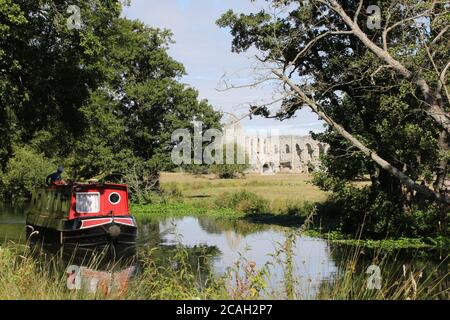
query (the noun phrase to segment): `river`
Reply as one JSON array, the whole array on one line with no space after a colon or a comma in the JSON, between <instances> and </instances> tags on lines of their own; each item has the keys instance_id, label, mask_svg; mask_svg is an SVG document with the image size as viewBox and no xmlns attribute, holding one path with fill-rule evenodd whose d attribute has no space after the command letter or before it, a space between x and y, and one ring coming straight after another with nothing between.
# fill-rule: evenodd
<instances>
[{"instance_id":1,"label":"river","mask_svg":"<svg viewBox=\"0 0 450 320\"><path fill-rule=\"evenodd\" d=\"M201 252L211 256L210 268L220 276L231 268L235 268L238 261L244 268L249 265L257 269L265 266L270 273L267 292L281 291L286 282L287 268L291 268L289 272L292 281L295 285L298 298L310 299L315 297L321 285L332 282L345 264L353 250L348 246L336 245L320 238L314 238L292 233L293 229L272 225L257 224L239 220L223 220L210 218L185 217L181 218L139 223L137 254L142 250L153 248L159 249L162 255L170 255L170 249L180 245L187 250L195 250L201 248ZM392 271L389 277L397 277L401 280L403 267L414 272L423 272L425 277L446 277L442 284L444 291L449 288L447 252L432 250L404 250L389 253L389 265ZM0 210L0 243L25 243L25 219L24 210L18 207L12 208L3 206ZM363 278L368 266L372 264L375 256L381 254L372 250L363 250L359 265L355 272L360 272ZM292 245L287 249L286 245L288 236ZM439 297L448 298L448 291ZM288 256L293 257L286 265Z\"/></svg>"}]
</instances>

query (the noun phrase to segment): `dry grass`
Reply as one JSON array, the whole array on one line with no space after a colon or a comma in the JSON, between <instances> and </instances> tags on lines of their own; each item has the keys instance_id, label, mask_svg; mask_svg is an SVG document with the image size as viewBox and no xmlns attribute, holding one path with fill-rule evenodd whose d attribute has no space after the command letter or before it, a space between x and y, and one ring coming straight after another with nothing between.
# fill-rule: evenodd
<instances>
[{"instance_id":1,"label":"dry grass","mask_svg":"<svg viewBox=\"0 0 450 320\"><path fill-rule=\"evenodd\" d=\"M235 192L245 190L256 194L269 202L272 208L280 208L295 204L301 205L305 202L323 202L327 200L328 194L322 191L312 184L310 175L302 174L286 174L270 175L248 174L245 178L235 179L218 179L211 175L194 176L190 174L178 173L162 173L161 178L161 184L164 189L176 188L180 190L185 201L196 201L200 199L211 200L219 197L226 192Z\"/></svg>"},{"instance_id":2,"label":"dry grass","mask_svg":"<svg viewBox=\"0 0 450 320\"><path fill-rule=\"evenodd\" d=\"M284 278L279 289L271 288L272 272L268 264L258 267L243 255L222 277L213 271L211 256L200 248L195 249L177 245L165 259L160 260L160 255L155 248L148 248L139 253L139 271L132 279L125 278L118 281L98 278L105 274L118 271L112 265L109 269L99 268L95 262L85 265L90 270L83 281L80 290L68 290L68 275L65 267L73 263L59 260L57 255L41 261L39 251L35 251L30 247L11 244L0 245L0 300L23 299L64 300L120 299L145 300L192 300L299 299L310 298L302 295L303 291L292 257L295 234L291 232L287 236L285 242L277 244L272 263L282 266ZM448 299L448 272L438 273L438 266L433 272L422 276L422 270L413 270L403 271L403 277L392 265L387 256L376 257L374 261L359 261L364 253L360 248L347 252L339 271L330 281L323 282L314 298L321 300L361 300ZM365 273L366 265L376 263L380 268L382 277L380 290L369 290L367 286L369 276ZM96 292L90 292L92 285L92 279L99 279L94 288ZM442 263L447 263L445 258Z\"/></svg>"}]
</instances>

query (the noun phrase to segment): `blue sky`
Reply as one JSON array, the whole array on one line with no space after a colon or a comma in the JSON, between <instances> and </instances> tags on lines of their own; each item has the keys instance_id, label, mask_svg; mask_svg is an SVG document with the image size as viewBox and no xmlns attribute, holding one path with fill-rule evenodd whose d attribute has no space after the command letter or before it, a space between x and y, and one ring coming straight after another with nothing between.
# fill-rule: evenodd
<instances>
[{"instance_id":1,"label":"blue sky","mask_svg":"<svg viewBox=\"0 0 450 320\"><path fill-rule=\"evenodd\" d=\"M268 85L256 88L247 88L218 91L221 86L221 80L223 76L231 83L240 85L244 83L251 83L254 76L252 71L255 64L254 52L243 54L235 54L231 52L231 42L232 38L227 29L221 29L214 23L222 14L230 8L239 13L246 13L258 11L267 4L262 0L252 2L248 0L132 0L130 7L125 8L123 13L126 17L140 20L153 27L169 29L173 32L175 44L171 45L169 52L176 60L184 64L188 74L181 81L199 90L200 98L208 99L215 109L233 113L240 117L248 113L249 104L272 102L274 96L273 88ZM246 128L253 130L272 128L280 130L282 134L306 134L310 131L319 131L323 130L322 122L318 121L316 116L306 108L297 112L297 118L282 122L270 119L256 118L243 120L242 125Z\"/></svg>"}]
</instances>

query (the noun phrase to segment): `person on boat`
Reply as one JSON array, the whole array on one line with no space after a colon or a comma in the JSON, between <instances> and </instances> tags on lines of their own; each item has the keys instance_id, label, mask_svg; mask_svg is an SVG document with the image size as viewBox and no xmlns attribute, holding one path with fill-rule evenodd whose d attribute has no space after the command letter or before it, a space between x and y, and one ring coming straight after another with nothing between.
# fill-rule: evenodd
<instances>
[{"instance_id":1,"label":"person on boat","mask_svg":"<svg viewBox=\"0 0 450 320\"><path fill-rule=\"evenodd\" d=\"M61 176L64 170L65 169L61 166L60 165L57 169L57 171L47 176L46 181L47 185L51 186L52 185L61 185L66 183L62 180Z\"/></svg>"}]
</instances>

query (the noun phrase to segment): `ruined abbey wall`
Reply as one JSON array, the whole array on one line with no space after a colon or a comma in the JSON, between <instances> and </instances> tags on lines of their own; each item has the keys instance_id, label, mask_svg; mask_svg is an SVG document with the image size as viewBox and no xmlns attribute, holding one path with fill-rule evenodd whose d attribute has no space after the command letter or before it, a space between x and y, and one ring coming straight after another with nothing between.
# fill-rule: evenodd
<instances>
[{"instance_id":1,"label":"ruined abbey wall","mask_svg":"<svg viewBox=\"0 0 450 320\"><path fill-rule=\"evenodd\" d=\"M266 174L273 174L282 172L301 173L307 173L320 164L320 156L328 151L328 145L323 144L315 140L311 136L267 134L249 134L238 124L225 126L223 144L236 144L245 151L251 166L249 170L250 172Z\"/></svg>"},{"instance_id":2,"label":"ruined abbey wall","mask_svg":"<svg viewBox=\"0 0 450 320\"><path fill-rule=\"evenodd\" d=\"M250 171L268 174L282 172L303 173L307 173L320 164L320 156L327 151L328 146L318 142L310 136L286 135L273 137L253 137L249 136L245 138L245 145L243 146L250 159L251 167Z\"/></svg>"}]
</instances>

